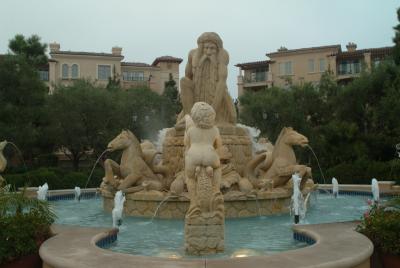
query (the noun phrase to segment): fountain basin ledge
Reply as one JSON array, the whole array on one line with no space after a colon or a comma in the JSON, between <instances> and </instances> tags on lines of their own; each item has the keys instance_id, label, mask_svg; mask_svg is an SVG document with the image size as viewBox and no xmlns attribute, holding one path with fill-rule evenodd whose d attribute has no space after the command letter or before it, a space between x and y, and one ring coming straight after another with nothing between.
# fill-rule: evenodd
<instances>
[{"instance_id":1,"label":"fountain basin ledge","mask_svg":"<svg viewBox=\"0 0 400 268\"><path fill-rule=\"evenodd\" d=\"M148 268L155 267L209 267L252 267L256 268L260 267L279 267L286 268L293 267L304 268L309 267L340 268L365 268L370 267L369 259L373 251L373 245L366 237L354 230L358 222L334 223L306 225L293 225L293 232L298 236L308 237L316 242L310 246L303 248L279 253L272 255L224 259L210 259L206 257L199 259L175 259L124 254L100 248L96 244L100 241L116 235L118 229L63 226L59 225L52 225L53 232L57 234L43 243L39 252L42 259L44 268L107 267L144 267Z\"/></svg>"},{"instance_id":2,"label":"fountain basin ledge","mask_svg":"<svg viewBox=\"0 0 400 268\"><path fill-rule=\"evenodd\" d=\"M224 196L225 218L235 218L272 215L289 212L290 202L292 193L292 189L278 188L272 191L258 192L257 195L251 196L228 194ZM142 191L137 193L127 194L124 209L124 215L130 216L166 219L184 219L190 202L188 198L184 195L180 196L168 196L168 193L156 191ZM104 211L111 212L114 206L114 195L102 193L103 199L103 207ZM318 185L313 185L302 190L304 196L316 189Z\"/></svg>"}]
</instances>

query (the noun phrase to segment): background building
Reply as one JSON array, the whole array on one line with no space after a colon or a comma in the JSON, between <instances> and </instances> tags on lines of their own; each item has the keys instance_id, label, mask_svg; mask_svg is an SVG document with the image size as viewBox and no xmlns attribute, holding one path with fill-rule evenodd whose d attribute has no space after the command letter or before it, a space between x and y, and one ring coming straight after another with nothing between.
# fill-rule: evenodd
<instances>
[{"instance_id":1,"label":"background building","mask_svg":"<svg viewBox=\"0 0 400 268\"><path fill-rule=\"evenodd\" d=\"M357 46L353 43L349 43L346 47L348 51L342 51L340 45L335 45L295 49L290 50L284 47L280 48L275 52L265 54L269 60L236 64L235 66L239 68L238 83L238 96L240 96L247 90L255 91L274 86L286 88L292 84L300 84L306 82L318 84L323 73L329 70L336 78L339 83L346 83L350 81L355 77L359 76L362 70L367 70L387 57L391 55L393 47L387 47L357 50Z\"/></svg>"},{"instance_id":2,"label":"background building","mask_svg":"<svg viewBox=\"0 0 400 268\"><path fill-rule=\"evenodd\" d=\"M121 87L125 88L146 87L160 94L164 91L164 83L169 80L170 73L178 86L179 76L179 65L182 61L182 59L169 56L164 56L156 58L152 64L133 62L123 62L122 48L118 47L113 47L110 53L66 51L60 50L60 44L56 43L50 43L50 57L47 66L42 66L39 72L40 78L48 83L49 91L51 94L57 84L69 85L76 79L88 79L99 85L106 86L110 77L115 78L120 80Z\"/></svg>"}]
</instances>

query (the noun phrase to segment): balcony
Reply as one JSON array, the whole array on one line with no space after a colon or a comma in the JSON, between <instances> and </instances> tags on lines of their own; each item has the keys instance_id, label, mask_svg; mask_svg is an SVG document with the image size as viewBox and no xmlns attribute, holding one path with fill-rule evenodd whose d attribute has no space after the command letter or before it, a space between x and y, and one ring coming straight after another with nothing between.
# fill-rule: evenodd
<instances>
[{"instance_id":1,"label":"balcony","mask_svg":"<svg viewBox=\"0 0 400 268\"><path fill-rule=\"evenodd\" d=\"M253 87L266 86L271 83L272 83L272 73L268 72L263 72L265 73L253 73L252 75L248 76L242 76L241 78L243 82L243 87Z\"/></svg>"}]
</instances>

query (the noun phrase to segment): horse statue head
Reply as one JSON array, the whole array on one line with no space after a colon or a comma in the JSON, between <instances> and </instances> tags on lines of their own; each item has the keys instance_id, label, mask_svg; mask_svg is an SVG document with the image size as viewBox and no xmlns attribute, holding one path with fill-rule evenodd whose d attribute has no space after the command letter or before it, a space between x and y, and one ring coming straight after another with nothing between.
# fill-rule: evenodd
<instances>
[{"instance_id":1,"label":"horse statue head","mask_svg":"<svg viewBox=\"0 0 400 268\"><path fill-rule=\"evenodd\" d=\"M122 130L121 133L110 142L107 147L107 150L111 152L118 150L124 150L132 146L142 155L142 151L138 140L132 132L128 130Z\"/></svg>"},{"instance_id":2,"label":"horse statue head","mask_svg":"<svg viewBox=\"0 0 400 268\"><path fill-rule=\"evenodd\" d=\"M277 145L281 143L292 146L294 145L298 145L304 147L309 144L308 138L294 130L293 129L292 127L284 127L281 131L277 139L276 144Z\"/></svg>"}]
</instances>

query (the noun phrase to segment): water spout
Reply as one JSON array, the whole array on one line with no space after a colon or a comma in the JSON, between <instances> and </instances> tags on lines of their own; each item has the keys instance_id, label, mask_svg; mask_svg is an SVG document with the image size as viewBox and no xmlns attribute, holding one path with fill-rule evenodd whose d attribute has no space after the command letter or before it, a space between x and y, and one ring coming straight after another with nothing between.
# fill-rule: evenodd
<instances>
[{"instance_id":1,"label":"water spout","mask_svg":"<svg viewBox=\"0 0 400 268\"><path fill-rule=\"evenodd\" d=\"M46 200L47 196L47 193L49 188L47 183L46 182L43 186L39 186L37 193L37 199L40 200Z\"/></svg>"},{"instance_id":2,"label":"water spout","mask_svg":"<svg viewBox=\"0 0 400 268\"><path fill-rule=\"evenodd\" d=\"M79 203L81 196L81 191L80 187L75 187L74 189L75 197L75 201L76 199Z\"/></svg>"},{"instance_id":3,"label":"water spout","mask_svg":"<svg viewBox=\"0 0 400 268\"><path fill-rule=\"evenodd\" d=\"M306 147L310 149L316 160L320 171L321 173L322 179L323 177L324 184L326 184L325 176L324 175L318 159L314 151L311 146L307 144Z\"/></svg>"},{"instance_id":4,"label":"water spout","mask_svg":"<svg viewBox=\"0 0 400 268\"><path fill-rule=\"evenodd\" d=\"M374 204L379 202L380 197L379 196L379 187L378 182L376 178L373 178L371 182L371 192L372 190Z\"/></svg>"},{"instance_id":5,"label":"water spout","mask_svg":"<svg viewBox=\"0 0 400 268\"><path fill-rule=\"evenodd\" d=\"M91 178L95 168L97 164L101 158L108 150L107 149L103 151L94 164L92 169L88 177L87 181L85 185L85 189L86 189Z\"/></svg>"},{"instance_id":6,"label":"water spout","mask_svg":"<svg viewBox=\"0 0 400 268\"><path fill-rule=\"evenodd\" d=\"M166 195L166 196L159 204L156 209L154 214L153 215L151 219L151 222L153 222L153 221L156 216L158 212L158 211L164 202L165 202L172 196L170 195Z\"/></svg>"},{"instance_id":7,"label":"water spout","mask_svg":"<svg viewBox=\"0 0 400 268\"><path fill-rule=\"evenodd\" d=\"M126 199L122 191L120 190L115 194L114 201L114 207L112 211L113 226L114 228L118 228L122 223L122 218L124 203Z\"/></svg>"},{"instance_id":8,"label":"water spout","mask_svg":"<svg viewBox=\"0 0 400 268\"><path fill-rule=\"evenodd\" d=\"M339 193L339 185L337 180L334 176L332 179L332 192L335 198L337 198L337 197Z\"/></svg>"}]
</instances>

